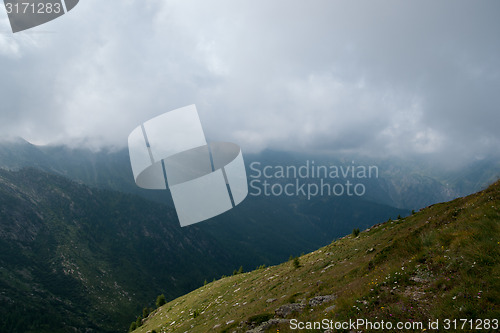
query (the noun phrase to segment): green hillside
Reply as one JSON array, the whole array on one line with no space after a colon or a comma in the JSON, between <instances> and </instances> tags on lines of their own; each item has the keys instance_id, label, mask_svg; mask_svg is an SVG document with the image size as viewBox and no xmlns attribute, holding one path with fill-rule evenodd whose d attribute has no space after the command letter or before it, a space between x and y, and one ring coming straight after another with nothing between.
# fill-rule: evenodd
<instances>
[{"instance_id":1,"label":"green hillside","mask_svg":"<svg viewBox=\"0 0 500 333\"><path fill-rule=\"evenodd\" d=\"M417 331L429 330L426 326L418 329L418 321L427 326L429 321L440 320L440 331L454 331L444 327L444 319L473 319L466 325L482 323L475 319L500 319L500 180L485 190L466 197L428 207L407 218L381 223L356 235L348 235L318 250L281 264L223 278L167 303L149 315L135 332L267 332L289 332L291 319L302 321L320 321L325 318L338 322L364 318L372 321L413 322ZM494 331L492 322L482 321L483 331ZM327 332L325 327L319 330L301 330L311 332Z\"/></svg>"}]
</instances>

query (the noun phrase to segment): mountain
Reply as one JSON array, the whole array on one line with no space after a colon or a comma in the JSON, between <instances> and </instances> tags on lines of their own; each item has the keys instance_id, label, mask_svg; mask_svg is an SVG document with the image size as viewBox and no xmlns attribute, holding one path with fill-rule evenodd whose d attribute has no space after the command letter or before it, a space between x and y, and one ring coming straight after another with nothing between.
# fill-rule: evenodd
<instances>
[{"instance_id":1,"label":"mountain","mask_svg":"<svg viewBox=\"0 0 500 333\"><path fill-rule=\"evenodd\" d=\"M434 205L405 218L380 223L359 233L355 232L315 251L278 265L219 279L162 306L151 313L134 332L286 332L299 328L310 332L357 331L377 331L369 327L384 322L386 331L401 331L396 328L398 321L410 326L410 331L437 330L441 331L474 330L498 331L500 309L500 180L484 190L469 196ZM363 325L352 327L348 322L364 319Z\"/></svg>"},{"instance_id":2,"label":"mountain","mask_svg":"<svg viewBox=\"0 0 500 333\"><path fill-rule=\"evenodd\" d=\"M163 191L147 191L136 186L133 178L128 151L124 150L115 151L109 150L92 151L88 149L78 148L71 148L64 146L36 146L20 138L13 140L0 142L0 167L5 169L16 170L27 167L31 167L62 176L85 184L89 186L141 195L148 199L164 203L168 203L169 196Z\"/></svg>"},{"instance_id":3,"label":"mountain","mask_svg":"<svg viewBox=\"0 0 500 333\"><path fill-rule=\"evenodd\" d=\"M241 266L245 269L282 262L291 255L309 252L351 232L355 228L365 229L383 220L409 215L410 210L457 196L459 192L444 183L460 184L462 192L481 185L497 173L495 161L485 161L476 172L449 173L447 180L442 174L430 172L428 167L400 161L375 161L361 157L305 155L271 151L245 155L249 180L266 181L266 176L254 177L251 163L258 162L263 167L288 166L293 169L302 167L308 161L317 165L348 167L354 165L351 158L364 165L377 164L381 177L362 179L367 191L365 196L322 195L309 198L303 195L250 195L237 207L208 221L180 229L169 191L153 191L140 189L134 184L127 150L93 152L85 149L72 149L62 146L35 146L21 139L13 142L0 144L0 166L11 171L1 171L0 212L0 299L8 301L10 310L0 310L2 327L10 332L39 331L64 331L71 327L81 330L88 328L98 331L122 331L143 306L150 305L156 295L163 293L170 299L186 293L214 278L231 272ZM276 185L283 186L295 180L310 184L319 184L320 179L273 179Z\"/></svg>"},{"instance_id":4,"label":"mountain","mask_svg":"<svg viewBox=\"0 0 500 333\"><path fill-rule=\"evenodd\" d=\"M215 277L230 273L239 266L254 267L264 264L274 264L294 253L299 253L331 241L333 233L346 233L353 229L351 224L340 223L348 218L340 214L336 217L338 224L321 217L326 211L307 215L303 205L293 207L281 198L254 198L243 203L217 220L180 229L174 208L135 195L89 187L60 176L29 168L16 171L0 170L0 297L8 306L0 309L0 331L17 332L65 332L73 330L122 331L141 306L163 292L169 300L190 291ZM354 207L364 207L356 221L363 225L371 225L376 217L390 213L394 215L404 211L371 203L353 202ZM332 202L332 207L338 207L347 201Z\"/></svg>"},{"instance_id":5,"label":"mountain","mask_svg":"<svg viewBox=\"0 0 500 333\"><path fill-rule=\"evenodd\" d=\"M239 264L252 268L256 265L277 263L293 254L309 251L328 243L333 239L350 232L356 227L367 227L379 220L408 214L410 210L392 207L386 202L377 202L364 197L345 197L325 196L308 200L302 196L257 196L249 195L244 202L232 210L198 225L200 231L213 237L230 253L236 252L241 256ZM135 194L173 208L172 200L169 191L155 191L140 189L134 182L127 150L94 152L84 149L72 149L62 146L35 146L21 139L0 145L0 166L9 169L18 169L24 167L32 167L69 178L92 187ZM244 155L248 165L256 160L265 165L299 165L303 160L287 153L266 152L258 155ZM316 212L311 208L321 206ZM378 187L375 183L370 189Z\"/></svg>"},{"instance_id":6,"label":"mountain","mask_svg":"<svg viewBox=\"0 0 500 333\"><path fill-rule=\"evenodd\" d=\"M260 153L244 154L248 175L252 173L250 166L253 162L258 162L263 166L302 166L307 161L322 165L350 166L352 162L362 165L376 165L379 170L379 177L372 179L365 179L368 189L364 199L393 207L409 210L422 208L437 202L442 202L479 191L500 177L500 160L493 158L475 159L466 164L454 167L444 166L429 160L390 158L378 158L348 154L326 154L299 153L265 150ZM0 142L0 167L8 169L18 169L24 167L34 167L49 172L61 175L90 186L137 194L148 199L172 205L171 197L167 192L146 190L137 187L134 182L127 149L92 151L84 148L71 148L64 146L36 146L20 138L14 140ZM287 198L292 201L296 198Z\"/></svg>"},{"instance_id":7,"label":"mountain","mask_svg":"<svg viewBox=\"0 0 500 333\"><path fill-rule=\"evenodd\" d=\"M95 189L34 169L24 169L17 171L0 171L0 299L5 306L0 307L0 332L73 332L73 327L78 331L123 331L130 317L138 310L138 306L163 293L170 299L201 285L203 280L231 270L241 262L233 254L224 250L217 241L196 227L180 229L172 208L133 195Z\"/></svg>"}]
</instances>

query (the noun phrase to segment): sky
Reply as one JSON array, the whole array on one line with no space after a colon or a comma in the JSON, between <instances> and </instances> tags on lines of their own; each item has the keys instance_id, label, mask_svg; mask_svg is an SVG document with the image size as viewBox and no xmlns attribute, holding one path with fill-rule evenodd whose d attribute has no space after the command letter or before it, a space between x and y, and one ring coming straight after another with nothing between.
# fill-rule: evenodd
<instances>
[{"instance_id":1,"label":"sky","mask_svg":"<svg viewBox=\"0 0 500 333\"><path fill-rule=\"evenodd\" d=\"M348 152L378 156L419 156L446 160L475 159L500 155L500 1L485 1L260 1L82 0L72 11L53 21L26 31L12 34L4 7L0 8L0 137L18 136L36 144L65 144L96 149L103 147L126 148L128 134L139 124L165 112L191 104L196 105L208 141L228 141L238 143L246 153L267 149L314 152Z\"/></svg>"}]
</instances>

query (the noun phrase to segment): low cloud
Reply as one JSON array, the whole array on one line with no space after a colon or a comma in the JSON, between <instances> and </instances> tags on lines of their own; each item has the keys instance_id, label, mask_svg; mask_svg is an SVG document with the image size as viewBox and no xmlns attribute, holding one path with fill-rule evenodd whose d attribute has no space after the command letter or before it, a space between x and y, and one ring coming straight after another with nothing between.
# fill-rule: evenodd
<instances>
[{"instance_id":1,"label":"low cloud","mask_svg":"<svg viewBox=\"0 0 500 333\"><path fill-rule=\"evenodd\" d=\"M411 155L476 158L497 154L500 144L499 119L500 57L499 22L500 4L496 1L421 1L412 3L393 1L373 2L317 1L256 1L241 3L226 1L194 2L133 0L120 2L87 0L59 19L25 32L10 34L5 12L0 12L0 96L1 100L0 129L4 135L20 136L36 143L63 143L76 145L125 147L130 131L142 122L164 112L193 103L197 105L208 139L239 142L244 151L257 151L266 148L305 151L344 151L376 155Z\"/></svg>"}]
</instances>

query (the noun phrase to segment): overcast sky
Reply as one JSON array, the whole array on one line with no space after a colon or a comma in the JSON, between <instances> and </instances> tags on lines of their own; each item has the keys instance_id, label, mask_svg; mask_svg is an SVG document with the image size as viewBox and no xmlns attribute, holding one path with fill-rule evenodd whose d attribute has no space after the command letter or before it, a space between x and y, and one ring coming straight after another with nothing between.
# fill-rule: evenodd
<instances>
[{"instance_id":1,"label":"overcast sky","mask_svg":"<svg viewBox=\"0 0 500 333\"><path fill-rule=\"evenodd\" d=\"M428 156L476 158L498 153L500 145L500 1L248 1L82 0L71 12L50 23L12 35L4 7L0 8L0 130L2 136L20 136L34 143L62 143L125 147L128 135L137 125L161 113L190 104L196 104L208 141L223 140L238 143L244 151L253 152L266 148L305 151L350 151L381 156L406 154Z\"/></svg>"}]
</instances>

